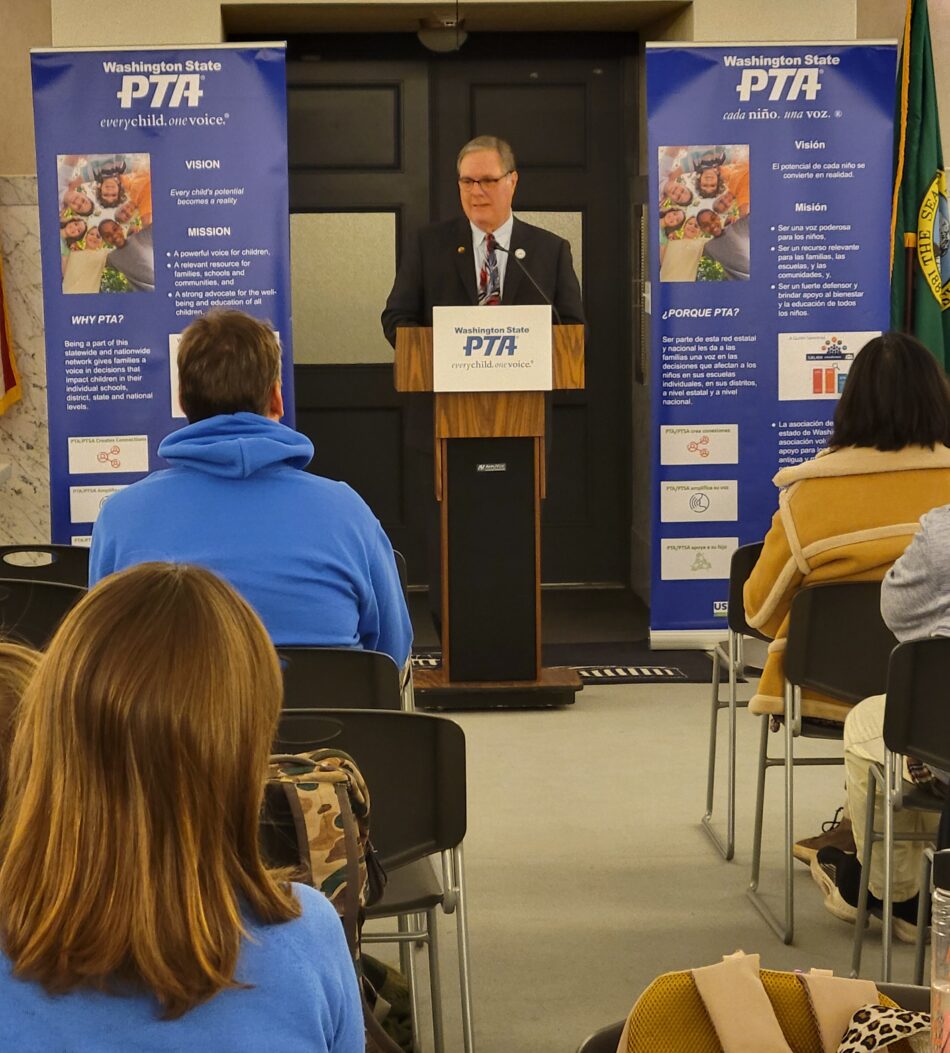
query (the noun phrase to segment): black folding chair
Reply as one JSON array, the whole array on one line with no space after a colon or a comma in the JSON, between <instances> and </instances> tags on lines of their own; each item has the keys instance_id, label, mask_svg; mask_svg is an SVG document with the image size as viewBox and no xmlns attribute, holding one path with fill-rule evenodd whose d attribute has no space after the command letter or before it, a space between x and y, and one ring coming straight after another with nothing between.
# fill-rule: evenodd
<instances>
[{"instance_id":1,"label":"black folding chair","mask_svg":"<svg viewBox=\"0 0 950 1053\"><path fill-rule=\"evenodd\" d=\"M399 668L388 654L351 648L281 646L277 648L284 676L284 709L334 708L396 710L407 707L407 699L401 689Z\"/></svg>"},{"instance_id":2,"label":"black folding chair","mask_svg":"<svg viewBox=\"0 0 950 1053\"><path fill-rule=\"evenodd\" d=\"M0 637L24 643L39 650L44 648L66 614L86 593L85 587L49 581L39 581L15 578L0 578Z\"/></svg>"},{"instance_id":3,"label":"black folding chair","mask_svg":"<svg viewBox=\"0 0 950 1053\"><path fill-rule=\"evenodd\" d=\"M744 611L743 588L762 551L763 542L741 546L731 556L728 604L728 634L726 650L719 642L711 653L713 663L712 680L712 703L710 725L707 777L706 809L701 821L704 829L721 855L728 861L734 857L735 835L736 714L738 706L747 706L748 700L738 701L737 694L738 679L747 671L744 661L744 637L750 637L767 642L768 638L747 624ZM726 827L726 837L724 842L712 826L715 784L718 717L723 709L728 710ZM722 663L727 667L728 694L723 700L720 694Z\"/></svg>"},{"instance_id":4,"label":"black folding chair","mask_svg":"<svg viewBox=\"0 0 950 1053\"><path fill-rule=\"evenodd\" d=\"M0 578L48 581L87 587L88 580L89 549L81 546L35 544L37 545L0 545Z\"/></svg>"},{"instance_id":5,"label":"black folding chair","mask_svg":"<svg viewBox=\"0 0 950 1053\"><path fill-rule=\"evenodd\" d=\"M888 658L897 641L880 616L880 582L844 582L813 585L799 592L792 602L785 657L784 754L773 758L768 755L769 714L762 717L751 878L747 894L764 919L785 944L792 943L794 932L793 848L793 777L795 767L844 763L842 757L794 757L794 741L799 736L826 739L842 739L843 724L829 727L802 717L801 695L803 687L853 705L866 697L885 691ZM758 892L761 855L766 770L780 765L785 770L784 874L785 878L785 919L780 921Z\"/></svg>"},{"instance_id":6,"label":"black folding chair","mask_svg":"<svg viewBox=\"0 0 950 1053\"><path fill-rule=\"evenodd\" d=\"M434 1043L437 1053L444 1049L437 933L438 907L446 914L456 913L464 1051L474 1050L467 919L462 844L466 829L466 778L464 733L452 720L427 714L372 710L284 710L273 751L292 754L326 746L338 747L354 757L366 780L372 799L371 837L389 877L383 898L367 910L367 919L395 917L401 922L397 933L363 933L364 942L397 943L411 991L414 1029L418 1020L413 945L424 942L428 950ZM265 854L275 863L288 864L297 860L292 818L277 811L261 825ZM441 881L437 875L430 857L441 853ZM279 810L280 801L276 794L268 800Z\"/></svg>"},{"instance_id":7,"label":"black folding chair","mask_svg":"<svg viewBox=\"0 0 950 1053\"><path fill-rule=\"evenodd\" d=\"M871 856L875 843L883 840L885 876L882 915L882 979L890 980L892 947L893 851L895 841L934 841L935 835L924 833L894 833L893 812L903 809L941 814L945 803L923 788L909 788L903 779L903 756L910 755L940 770L950 770L950 708L947 703L947 686L950 681L950 638L934 638L900 644L890 656L883 730L885 746L884 765L871 765L864 839L864 854L852 962L852 975L859 974L866 919ZM916 983L922 983L925 943L931 854L924 852L919 896L914 977ZM877 788L883 790L883 831L874 830Z\"/></svg>"}]
</instances>

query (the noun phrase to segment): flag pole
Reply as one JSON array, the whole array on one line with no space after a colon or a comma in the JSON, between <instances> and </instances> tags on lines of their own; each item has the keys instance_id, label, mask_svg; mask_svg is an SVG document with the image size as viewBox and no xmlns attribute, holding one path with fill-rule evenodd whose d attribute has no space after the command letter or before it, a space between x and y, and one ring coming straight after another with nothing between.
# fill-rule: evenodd
<instances>
[{"instance_id":1,"label":"flag pole","mask_svg":"<svg viewBox=\"0 0 950 1053\"><path fill-rule=\"evenodd\" d=\"M913 333L914 313L914 288L916 273L916 258L917 236L914 232L905 232L903 238L905 254L905 296L903 330L908 333Z\"/></svg>"}]
</instances>

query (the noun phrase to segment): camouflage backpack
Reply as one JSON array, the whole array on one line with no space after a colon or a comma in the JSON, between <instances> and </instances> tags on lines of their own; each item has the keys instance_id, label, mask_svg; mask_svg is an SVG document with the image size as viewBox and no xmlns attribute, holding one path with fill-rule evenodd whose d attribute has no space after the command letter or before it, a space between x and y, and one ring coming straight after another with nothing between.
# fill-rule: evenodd
<instances>
[{"instance_id":1,"label":"camouflage backpack","mask_svg":"<svg viewBox=\"0 0 950 1053\"><path fill-rule=\"evenodd\" d=\"M322 892L334 906L341 918L354 960L358 960L363 908L379 899L385 883L385 877L369 839L370 795L364 779L354 760L341 750L320 749L297 755L273 755L270 762L269 782L279 784L284 793L293 820L300 863L303 869L301 880Z\"/></svg>"},{"instance_id":2,"label":"camouflage backpack","mask_svg":"<svg viewBox=\"0 0 950 1053\"><path fill-rule=\"evenodd\" d=\"M297 755L271 755L267 789L282 790L293 821L296 843L294 852L303 870L300 880L321 891L335 907L341 919L360 982L368 1052L402 1053L402 1048L387 1035L380 1022L391 1007L377 995L362 972L360 938L364 908L380 899L385 885L385 874L369 839L370 796L364 778L352 757L340 750L320 749Z\"/></svg>"}]
</instances>

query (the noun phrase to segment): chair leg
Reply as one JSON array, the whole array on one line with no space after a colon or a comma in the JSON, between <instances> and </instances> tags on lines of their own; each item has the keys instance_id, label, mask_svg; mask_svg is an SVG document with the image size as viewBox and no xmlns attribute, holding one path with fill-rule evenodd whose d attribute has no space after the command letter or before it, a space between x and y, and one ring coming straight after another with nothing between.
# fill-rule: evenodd
<instances>
[{"instance_id":1,"label":"chair leg","mask_svg":"<svg viewBox=\"0 0 950 1053\"><path fill-rule=\"evenodd\" d=\"M404 976L408 979L411 966L412 944L409 940L400 940L398 947L400 969ZM411 916L401 914L397 916L397 929L400 934L405 934L411 931Z\"/></svg>"},{"instance_id":2,"label":"chair leg","mask_svg":"<svg viewBox=\"0 0 950 1053\"><path fill-rule=\"evenodd\" d=\"M794 933L793 844L794 740L794 718L797 710L795 690L791 684L786 681L785 690L785 720L784 724L785 754L780 762L767 757L768 716L763 716L763 729L760 752L758 788L753 853L752 879L747 894L753 904L776 935L786 944L792 944ZM785 765L785 803L784 844L785 912L784 922L779 920L757 891L760 864L764 797L765 768L779 764Z\"/></svg>"},{"instance_id":3,"label":"chair leg","mask_svg":"<svg viewBox=\"0 0 950 1053\"><path fill-rule=\"evenodd\" d=\"M712 817L714 798L716 759L716 745L718 722L718 716L721 706L719 691L721 679L721 647L717 645L710 653L713 668L711 676L712 682L710 725L708 749L706 801L705 812L703 818L704 824Z\"/></svg>"},{"instance_id":4,"label":"chair leg","mask_svg":"<svg viewBox=\"0 0 950 1053\"><path fill-rule=\"evenodd\" d=\"M913 982L919 986L923 984L925 954L932 874L932 850L926 847L922 855L921 874L918 899L917 932L915 944L914 978Z\"/></svg>"},{"instance_id":5,"label":"chair leg","mask_svg":"<svg viewBox=\"0 0 950 1053\"><path fill-rule=\"evenodd\" d=\"M441 981L437 929L439 909L434 909L427 912L428 954L431 1006L432 1012L434 1053L444 1053L444 1035L442 1005Z\"/></svg>"},{"instance_id":6,"label":"chair leg","mask_svg":"<svg viewBox=\"0 0 950 1053\"><path fill-rule=\"evenodd\" d=\"M421 1053L421 1041L419 1031L419 1021L418 992L414 950L411 941L401 941L399 945L400 959L400 965L405 975L409 992L410 1000L413 1048L416 1053ZM397 921L397 925L399 933L409 933L412 915L399 914Z\"/></svg>"},{"instance_id":7,"label":"chair leg","mask_svg":"<svg viewBox=\"0 0 950 1053\"><path fill-rule=\"evenodd\" d=\"M728 861L735 855L735 735L737 648L737 634L729 630L729 653L727 658L718 642L711 654L713 664L712 681L712 706L709 723L709 757L706 780L706 811L700 822L719 854ZM716 741L719 723L719 712L725 709L729 709L729 727L727 743L726 834L725 840L713 829L712 818L716 784ZM718 697L723 677L723 660L729 661L729 697L725 703Z\"/></svg>"},{"instance_id":8,"label":"chair leg","mask_svg":"<svg viewBox=\"0 0 950 1053\"><path fill-rule=\"evenodd\" d=\"M727 823L726 860L730 861L734 857L735 841L736 799L736 755L737 687L738 672L740 665L739 651L741 638L731 630L729 635L728 720L728 730L727 755L728 759L727 782Z\"/></svg>"},{"instance_id":9,"label":"chair leg","mask_svg":"<svg viewBox=\"0 0 950 1053\"><path fill-rule=\"evenodd\" d=\"M867 924L867 902L872 853L874 845L874 819L876 796L876 782L873 770L868 772L868 781L866 816L864 835L864 860L862 865L853 946L851 976L857 978L860 974L863 942Z\"/></svg>"},{"instance_id":10,"label":"chair leg","mask_svg":"<svg viewBox=\"0 0 950 1053\"><path fill-rule=\"evenodd\" d=\"M794 727L792 719L793 707L789 697L796 690L786 685L785 742L785 888L786 920L785 931L782 937L784 943L789 944L793 943L794 925L794 896L793 875L794 859L793 855L794 835L793 809L794 803Z\"/></svg>"},{"instance_id":11,"label":"chair leg","mask_svg":"<svg viewBox=\"0 0 950 1053\"><path fill-rule=\"evenodd\" d=\"M882 899L882 919L883 923L882 942L882 982L890 982L891 970L893 920L893 883L894 823L893 790L897 756L885 747L885 761L884 765L885 785L883 827L884 861L884 883Z\"/></svg>"},{"instance_id":12,"label":"chair leg","mask_svg":"<svg viewBox=\"0 0 950 1053\"><path fill-rule=\"evenodd\" d=\"M757 890L759 881L764 809L765 778L768 758L768 738L770 717L766 715L762 717L758 766L757 774L756 807L754 823L751 873L749 891L753 893Z\"/></svg>"},{"instance_id":13,"label":"chair leg","mask_svg":"<svg viewBox=\"0 0 950 1053\"><path fill-rule=\"evenodd\" d=\"M457 893L456 914L463 1036L465 1053L474 1053L473 1017L470 972L470 962L466 897L464 885L463 845L459 844L452 852L454 876Z\"/></svg>"}]
</instances>

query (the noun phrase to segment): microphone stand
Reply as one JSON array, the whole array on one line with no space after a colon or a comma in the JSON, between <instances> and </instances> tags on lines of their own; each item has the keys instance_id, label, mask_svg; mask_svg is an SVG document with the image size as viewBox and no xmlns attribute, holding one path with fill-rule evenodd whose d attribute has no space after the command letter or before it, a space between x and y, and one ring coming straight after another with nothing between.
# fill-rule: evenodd
<instances>
[{"instance_id":1,"label":"microphone stand","mask_svg":"<svg viewBox=\"0 0 950 1053\"><path fill-rule=\"evenodd\" d=\"M528 270L518 253L524 250L516 250L513 252L496 241L494 247L506 253L510 259L514 259L519 268L542 298L545 304L551 308L556 324L562 324L559 314L555 306Z\"/></svg>"}]
</instances>

